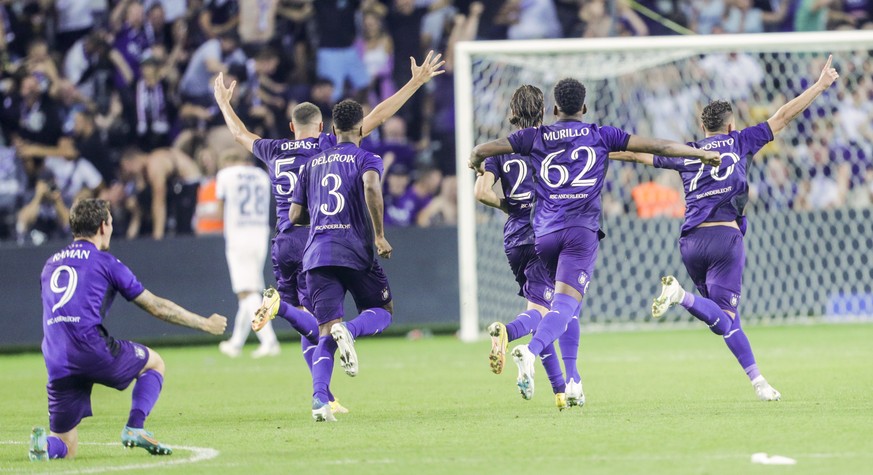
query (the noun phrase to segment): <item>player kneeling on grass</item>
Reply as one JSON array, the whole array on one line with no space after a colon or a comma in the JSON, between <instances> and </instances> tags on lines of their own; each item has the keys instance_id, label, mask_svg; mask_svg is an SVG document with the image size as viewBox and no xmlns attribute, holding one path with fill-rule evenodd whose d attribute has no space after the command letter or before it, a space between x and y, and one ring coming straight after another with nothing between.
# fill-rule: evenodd
<instances>
[{"instance_id":1,"label":"player kneeling on grass","mask_svg":"<svg viewBox=\"0 0 873 475\"><path fill-rule=\"evenodd\" d=\"M70 225L74 239L72 243L49 258L41 274L41 291L43 307L43 337L42 348L48 374L49 436L42 427L33 428L29 454L31 461L74 457L77 451L78 439L77 427L82 419L92 415L90 396L94 383L122 390L135 380L129 419L121 434L121 442L128 447L141 447L154 455L169 455L173 450L161 444L143 428L145 420L158 399L163 384L164 362L156 352L143 345L110 337L102 322L117 292L159 319L216 335L222 334L226 326L226 317L216 314L204 318L146 290L129 269L108 252L113 228L108 201L89 199L76 203L70 212Z\"/></svg>"},{"instance_id":2,"label":"player kneeling on grass","mask_svg":"<svg viewBox=\"0 0 873 475\"><path fill-rule=\"evenodd\" d=\"M713 101L704 108L701 118L705 139L688 144L697 148L718 151L723 160L721 166L708 166L697 160L628 153L611 154L610 158L636 162L656 167L676 170L682 177L686 192L686 213L679 243L682 260L700 295L684 291L674 276L662 277L662 293L653 301L652 316L659 319L672 306L679 304L708 326L713 333L721 336L748 376L760 400L777 401L782 395L766 381L759 370L748 339L742 328L739 309L742 275L745 258L743 239L746 230L745 205L748 200L747 167L751 164L753 156L795 117L808 108L812 101L830 87L838 77L829 57L817 82L797 97L783 106L766 122L737 131L731 105L724 101Z\"/></svg>"},{"instance_id":3,"label":"player kneeling on grass","mask_svg":"<svg viewBox=\"0 0 873 475\"><path fill-rule=\"evenodd\" d=\"M384 236L381 179L383 164L381 157L358 148L362 137L363 111L359 103L346 99L333 107L333 127L338 143L315 156L301 169L298 185L294 191L289 216L292 223L300 223L306 208L310 217L310 233L303 256L303 267L314 313L319 325L319 341L314 353L312 366L313 390L312 416L317 421L336 421L327 399L335 352L339 349L342 366L348 375L355 376L359 370L353 339L379 333L391 325L393 306L388 280L375 256L376 252L385 259L390 257L392 249ZM346 323L342 323L344 294L349 291L361 312L358 317Z\"/></svg>"}]
</instances>

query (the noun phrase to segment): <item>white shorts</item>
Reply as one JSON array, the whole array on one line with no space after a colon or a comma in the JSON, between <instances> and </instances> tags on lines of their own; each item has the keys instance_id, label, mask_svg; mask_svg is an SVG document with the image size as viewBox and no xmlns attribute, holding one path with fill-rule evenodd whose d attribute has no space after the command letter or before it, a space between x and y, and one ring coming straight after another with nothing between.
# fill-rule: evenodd
<instances>
[{"instance_id":1,"label":"white shorts","mask_svg":"<svg viewBox=\"0 0 873 475\"><path fill-rule=\"evenodd\" d=\"M255 234L245 239L235 239L226 243L226 257L230 274L232 288L235 293L245 292L243 291L259 292L264 289L264 268L268 250L269 234L261 236Z\"/></svg>"}]
</instances>

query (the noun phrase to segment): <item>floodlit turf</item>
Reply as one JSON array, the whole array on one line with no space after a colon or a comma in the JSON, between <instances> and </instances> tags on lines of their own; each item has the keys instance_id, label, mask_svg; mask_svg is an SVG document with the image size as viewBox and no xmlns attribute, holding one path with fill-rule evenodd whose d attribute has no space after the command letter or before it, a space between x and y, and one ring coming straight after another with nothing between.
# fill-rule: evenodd
<instances>
[{"instance_id":1,"label":"floodlit turf","mask_svg":"<svg viewBox=\"0 0 873 475\"><path fill-rule=\"evenodd\" d=\"M140 466L139 472L211 473L419 474L542 474L559 473L670 474L873 473L873 325L750 327L749 334L764 373L785 399L777 403L758 402L748 381L720 339L704 330L583 335L581 364L588 403L582 410L558 412L542 368L538 366L536 395L532 401L523 401L514 389L515 367L510 361L503 376L489 373L486 341L471 346L446 337L417 341L394 339L359 340L360 376L350 379L339 368L334 374L334 392L353 413L340 416L337 424L310 421L310 383L296 344L286 344L279 358L253 361L246 355L231 361L213 347L161 349L169 369L162 396L146 426L168 445L213 448L220 452L216 458L185 464L149 466L206 456L179 449L172 457L154 458L141 449L124 450L117 439L127 416L130 394L97 387L92 395L95 415L80 426L80 441L111 445L82 445L77 461L27 462L25 441L33 424L46 424L45 368L39 355L0 356L0 472L26 473L30 471L99 473L128 466ZM757 451L797 458L794 467L751 465L750 456Z\"/></svg>"}]
</instances>

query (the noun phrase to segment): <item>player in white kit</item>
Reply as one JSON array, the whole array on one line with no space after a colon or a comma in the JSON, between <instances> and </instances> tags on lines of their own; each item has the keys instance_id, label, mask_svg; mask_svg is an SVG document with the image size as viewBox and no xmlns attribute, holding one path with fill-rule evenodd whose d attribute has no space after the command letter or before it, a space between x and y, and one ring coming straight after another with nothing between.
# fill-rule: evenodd
<instances>
[{"instance_id":1,"label":"player in white kit","mask_svg":"<svg viewBox=\"0 0 873 475\"><path fill-rule=\"evenodd\" d=\"M269 222L271 182L267 173L254 165L244 150L235 148L224 152L221 157L222 169L218 172L216 180L216 195L222 204L224 221L225 250L233 291L238 295L239 303L231 338L220 343L219 350L232 358L239 355L251 329L252 320L261 302L260 290L265 286L263 274L271 231ZM280 351L279 343L270 323L256 334L261 344L252 354L253 358L278 355Z\"/></svg>"}]
</instances>

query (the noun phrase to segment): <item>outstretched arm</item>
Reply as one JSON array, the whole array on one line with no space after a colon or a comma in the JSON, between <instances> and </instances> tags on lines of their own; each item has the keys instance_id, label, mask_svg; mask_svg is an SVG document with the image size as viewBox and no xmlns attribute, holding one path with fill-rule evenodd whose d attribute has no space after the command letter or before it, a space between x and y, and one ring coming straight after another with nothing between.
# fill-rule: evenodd
<instances>
[{"instance_id":1,"label":"outstretched arm","mask_svg":"<svg viewBox=\"0 0 873 475\"><path fill-rule=\"evenodd\" d=\"M475 146L472 150L470 160L468 164L469 168L478 171L483 161L489 157L499 155L513 153L514 151L508 138L504 137L504 138L499 139Z\"/></svg>"},{"instance_id":2,"label":"outstretched arm","mask_svg":"<svg viewBox=\"0 0 873 475\"><path fill-rule=\"evenodd\" d=\"M375 243L378 254L382 257L387 258L391 258L392 247L385 238L384 233L384 221L383 217L384 209L383 199L379 174L373 170L367 170L363 176L365 200L373 224L375 236Z\"/></svg>"},{"instance_id":3,"label":"outstretched arm","mask_svg":"<svg viewBox=\"0 0 873 475\"><path fill-rule=\"evenodd\" d=\"M236 81L232 82L229 88L224 85L223 73L219 73L214 82L214 95L225 121L235 140L246 148L249 152L253 152L253 147L254 141L262 138L257 135L250 132L245 126L236 114L230 103L236 83Z\"/></svg>"},{"instance_id":4,"label":"outstretched arm","mask_svg":"<svg viewBox=\"0 0 873 475\"><path fill-rule=\"evenodd\" d=\"M432 78L445 72L440 69L446 61L440 61L441 55L430 51L420 67L414 58L410 58L411 62L412 78L393 95L375 107L363 120L363 135L366 136L392 116L414 95L417 90Z\"/></svg>"},{"instance_id":5,"label":"outstretched arm","mask_svg":"<svg viewBox=\"0 0 873 475\"><path fill-rule=\"evenodd\" d=\"M720 154L716 151L707 151L669 140L657 139L631 135L626 148L629 151L650 153L656 155L672 157L691 157L700 159L704 164L715 166L720 165Z\"/></svg>"},{"instance_id":6,"label":"outstretched arm","mask_svg":"<svg viewBox=\"0 0 873 475\"><path fill-rule=\"evenodd\" d=\"M508 213L508 208L505 199L501 199L493 189L493 187L496 182L496 177L490 172L484 172L479 174L475 183L475 196L478 201L483 204L495 208L500 209L506 213Z\"/></svg>"},{"instance_id":7,"label":"outstretched arm","mask_svg":"<svg viewBox=\"0 0 873 475\"><path fill-rule=\"evenodd\" d=\"M221 335L224 331L226 327L226 318L218 314L212 314L210 317L206 318L187 310L170 300L159 297L146 290L145 291L132 301L145 311L158 318L167 322L206 332L215 335Z\"/></svg>"},{"instance_id":8,"label":"outstretched arm","mask_svg":"<svg viewBox=\"0 0 873 475\"><path fill-rule=\"evenodd\" d=\"M784 129L795 117L808 108L811 103L834 83L839 76L836 70L831 67L832 61L832 55L830 55L822 71L818 81L798 96L781 107L767 122L771 129L774 135Z\"/></svg>"},{"instance_id":9,"label":"outstretched arm","mask_svg":"<svg viewBox=\"0 0 873 475\"><path fill-rule=\"evenodd\" d=\"M611 152L608 159L612 160L638 163L649 166L653 166L653 155L648 153L620 152Z\"/></svg>"}]
</instances>

